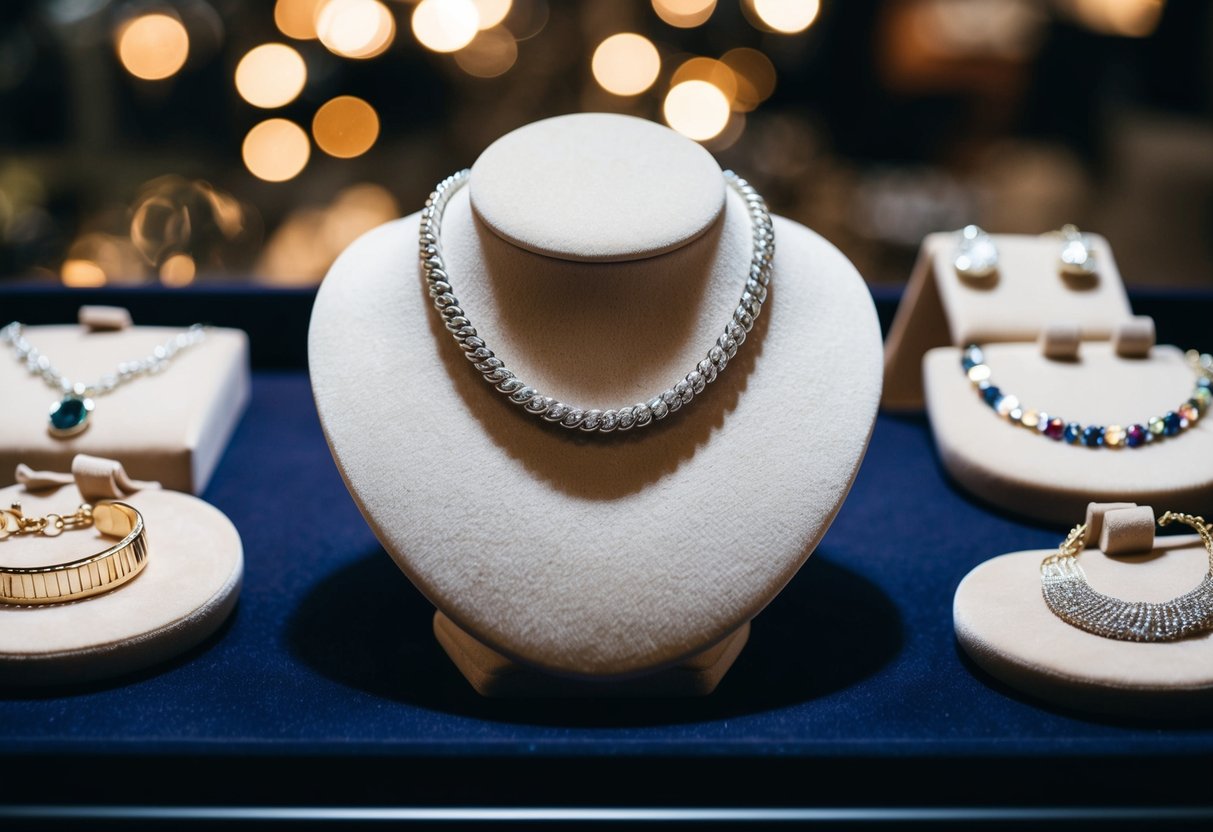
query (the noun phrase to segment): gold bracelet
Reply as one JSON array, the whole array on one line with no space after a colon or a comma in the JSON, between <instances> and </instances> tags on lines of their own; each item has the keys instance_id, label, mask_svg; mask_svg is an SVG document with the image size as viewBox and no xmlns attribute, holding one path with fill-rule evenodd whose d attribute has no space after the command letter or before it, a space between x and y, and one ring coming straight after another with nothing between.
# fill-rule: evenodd
<instances>
[{"instance_id":1,"label":"gold bracelet","mask_svg":"<svg viewBox=\"0 0 1213 832\"><path fill-rule=\"evenodd\" d=\"M16 535L38 535L54 537L66 530L95 526L103 535L122 539L108 549L87 557L62 564L28 568L0 567L0 603L26 605L61 603L86 598L115 589L136 577L145 567L149 553L143 517L136 509L124 503L107 501L96 505L82 504L75 513L65 516L53 514L38 518L25 516L17 503L9 509L0 509L0 540Z\"/></svg>"}]
</instances>

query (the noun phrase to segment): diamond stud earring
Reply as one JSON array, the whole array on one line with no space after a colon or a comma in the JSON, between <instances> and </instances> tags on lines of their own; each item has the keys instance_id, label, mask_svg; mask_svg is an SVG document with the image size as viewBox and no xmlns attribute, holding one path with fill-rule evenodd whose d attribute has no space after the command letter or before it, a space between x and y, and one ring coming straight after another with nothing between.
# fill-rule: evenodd
<instances>
[{"instance_id":1,"label":"diamond stud earring","mask_svg":"<svg viewBox=\"0 0 1213 832\"><path fill-rule=\"evenodd\" d=\"M1059 267L1062 274L1078 277L1089 277L1097 274L1098 268L1094 250L1089 237L1085 235L1073 224L1066 224L1058 231L1063 241L1059 256Z\"/></svg>"},{"instance_id":2,"label":"diamond stud earring","mask_svg":"<svg viewBox=\"0 0 1213 832\"><path fill-rule=\"evenodd\" d=\"M953 263L959 275L970 278L987 278L997 271L999 257L997 248L989 234L976 225L969 224L959 231L960 237Z\"/></svg>"}]
</instances>

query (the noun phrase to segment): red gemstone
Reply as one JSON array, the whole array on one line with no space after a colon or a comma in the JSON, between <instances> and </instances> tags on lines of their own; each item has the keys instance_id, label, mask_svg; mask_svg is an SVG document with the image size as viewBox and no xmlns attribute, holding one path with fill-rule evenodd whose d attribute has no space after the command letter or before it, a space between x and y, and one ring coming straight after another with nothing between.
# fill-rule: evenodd
<instances>
[{"instance_id":1,"label":"red gemstone","mask_svg":"<svg viewBox=\"0 0 1213 832\"><path fill-rule=\"evenodd\" d=\"M1048 422L1044 430L1044 434L1048 437L1054 440L1059 440L1063 437L1065 424L1061 418L1051 418Z\"/></svg>"}]
</instances>

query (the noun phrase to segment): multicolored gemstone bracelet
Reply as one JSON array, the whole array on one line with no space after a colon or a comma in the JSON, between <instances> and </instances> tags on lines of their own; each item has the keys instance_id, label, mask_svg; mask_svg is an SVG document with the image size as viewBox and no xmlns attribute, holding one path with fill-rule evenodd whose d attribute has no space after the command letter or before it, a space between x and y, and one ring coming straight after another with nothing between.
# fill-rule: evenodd
<instances>
[{"instance_id":1,"label":"multicolored gemstone bracelet","mask_svg":"<svg viewBox=\"0 0 1213 832\"><path fill-rule=\"evenodd\" d=\"M991 381L991 369L985 362L984 353L979 345L970 344L961 351L961 365L966 375L986 404L1011 423L1032 430L1049 439L1092 448L1137 448L1163 438L1176 436L1196 423L1208 410L1213 400L1213 355L1189 350L1186 357L1196 376L1195 386L1188 400L1175 409L1160 416L1153 416L1144 422L1121 426L1081 425L1041 411L1023 407L1016 396L1003 391Z\"/></svg>"}]
</instances>

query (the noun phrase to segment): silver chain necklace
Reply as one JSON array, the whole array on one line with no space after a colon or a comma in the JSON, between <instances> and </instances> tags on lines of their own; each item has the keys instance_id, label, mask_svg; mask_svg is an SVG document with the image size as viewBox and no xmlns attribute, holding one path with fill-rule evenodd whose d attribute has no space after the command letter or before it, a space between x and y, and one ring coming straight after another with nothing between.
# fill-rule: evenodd
<instances>
[{"instance_id":1,"label":"silver chain necklace","mask_svg":"<svg viewBox=\"0 0 1213 832\"><path fill-rule=\"evenodd\" d=\"M464 169L441 181L430 195L420 216L419 249L421 265L435 309L467 358L488 383L514 403L544 421L570 429L600 433L644 427L661 420L689 403L719 376L745 339L766 302L774 252L773 222L763 200L751 185L731 171L724 171L725 182L745 200L752 227L753 252L740 300L722 334L695 368L669 388L650 399L631 406L608 410L584 409L542 394L516 377L480 336L454 293L442 252L441 229L442 215L452 195L467 182L471 171Z\"/></svg>"},{"instance_id":2,"label":"silver chain necklace","mask_svg":"<svg viewBox=\"0 0 1213 832\"><path fill-rule=\"evenodd\" d=\"M50 406L48 432L56 438L65 438L81 433L88 427L95 405L94 398L109 394L119 387L137 378L163 371L178 353L203 341L206 337L207 327L201 324L195 324L157 347L146 357L120 363L115 370L90 383L72 381L53 365L50 360L25 338L23 323L12 322L0 330L0 341L9 345L18 361L22 363L30 374L40 378L50 387L62 395L62 399Z\"/></svg>"}]
</instances>

